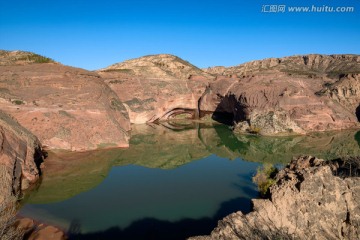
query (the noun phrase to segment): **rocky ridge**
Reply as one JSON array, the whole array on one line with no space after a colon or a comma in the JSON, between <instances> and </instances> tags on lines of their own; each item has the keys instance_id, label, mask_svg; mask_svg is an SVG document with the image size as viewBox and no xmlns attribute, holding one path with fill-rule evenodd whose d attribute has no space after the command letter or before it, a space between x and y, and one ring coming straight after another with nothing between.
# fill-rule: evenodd
<instances>
[{"instance_id":1,"label":"rocky ridge","mask_svg":"<svg viewBox=\"0 0 360 240\"><path fill-rule=\"evenodd\" d=\"M247 63L236 67L224 68L216 81L210 83L208 90L202 97L199 104L200 111L214 112L215 117L224 118L236 125L239 132L256 132L264 135L285 134L302 134L315 131L335 130L359 127L359 113L358 108L360 101L358 90L360 84L357 72L360 71L360 57L356 55L332 55L328 56L318 55L288 57L280 59L269 59ZM218 72L215 68L211 73Z\"/></svg>"},{"instance_id":2,"label":"rocky ridge","mask_svg":"<svg viewBox=\"0 0 360 240\"><path fill-rule=\"evenodd\" d=\"M329 162L310 156L303 156L293 161L277 174L275 178L276 183L270 187L270 199L253 199L253 212L245 215L240 212L233 213L221 220L209 236L199 236L191 239L271 239L360 239L360 196L359 192L360 180L360 158L339 159Z\"/></svg>"},{"instance_id":3,"label":"rocky ridge","mask_svg":"<svg viewBox=\"0 0 360 240\"><path fill-rule=\"evenodd\" d=\"M213 76L205 72L188 62L176 56L168 54L158 54L156 55L150 55L137 58L114 64L108 67L98 70L100 72L119 72L126 73L130 75L140 76L150 78L156 78L164 80L171 79L175 80L182 79L189 79L196 76L201 77L208 79L212 78Z\"/></svg>"},{"instance_id":4,"label":"rocky ridge","mask_svg":"<svg viewBox=\"0 0 360 240\"><path fill-rule=\"evenodd\" d=\"M78 151L90 150L102 147L127 147L130 127L128 113L116 94L104 83L98 74L81 69L65 66L60 64L35 62L33 63L4 65L0 66L0 108L10 114L26 128L32 131L39 139L45 147ZM23 56L23 52L7 52L13 57L18 55Z\"/></svg>"},{"instance_id":5,"label":"rocky ridge","mask_svg":"<svg viewBox=\"0 0 360 240\"><path fill-rule=\"evenodd\" d=\"M346 54L323 55L317 54L309 54L307 55L298 55L280 58L270 58L262 60L257 60L231 67L212 67L203 69L205 72L216 75L229 76L233 76L235 75L239 77L260 73L265 71L274 70L294 75L301 75L323 77L338 78L339 75L347 73L360 73L360 55Z\"/></svg>"},{"instance_id":6,"label":"rocky ridge","mask_svg":"<svg viewBox=\"0 0 360 240\"><path fill-rule=\"evenodd\" d=\"M42 56L34 53L23 51L10 51L0 50L0 66L9 65L23 65L35 63L49 63L58 64L53 60L47 57Z\"/></svg>"},{"instance_id":7,"label":"rocky ridge","mask_svg":"<svg viewBox=\"0 0 360 240\"><path fill-rule=\"evenodd\" d=\"M119 97L124 104L129 113L130 123L141 123L161 121L170 119L180 115L184 118L194 118L197 113L198 105L198 100L202 95L208 81L213 77L187 62L175 56L166 54L148 56L119 63L98 71L99 75L103 78L105 82Z\"/></svg>"}]
</instances>

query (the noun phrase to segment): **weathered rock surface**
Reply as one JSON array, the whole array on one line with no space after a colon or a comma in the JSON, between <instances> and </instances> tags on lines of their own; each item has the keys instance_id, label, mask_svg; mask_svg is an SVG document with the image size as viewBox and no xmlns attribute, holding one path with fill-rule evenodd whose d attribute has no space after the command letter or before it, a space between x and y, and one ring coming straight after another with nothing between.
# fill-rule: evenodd
<instances>
[{"instance_id":1,"label":"weathered rock surface","mask_svg":"<svg viewBox=\"0 0 360 240\"><path fill-rule=\"evenodd\" d=\"M360 121L360 74L343 74L334 84L328 85L323 89L319 92L317 94L321 95L325 95L337 102L341 105L347 110L352 113L355 113L358 121Z\"/></svg>"},{"instance_id":2,"label":"weathered rock surface","mask_svg":"<svg viewBox=\"0 0 360 240\"><path fill-rule=\"evenodd\" d=\"M39 178L40 172L40 165L43 159L43 157L40 143L36 137L30 132L24 128L8 115L1 111L0 112L0 164L2 169L1 176L1 181L2 193L0 197L0 204L5 197L12 195L17 196L23 190L27 188Z\"/></svg>"},{"instance_id":3,"label":"weathered rock surface","mask_svg":"<svg viewBox=\"0 0 360 240\"><path fill-rule=\"evenodd\" d=\"M190 239L315 239L360 239L360 158L351 158L344 160L325 161L314 157L306 156L294 160L276 175L276 183L270 187L270 199L253 199L254 211L246 215L236 212L219 221L218 227L213 230L210 236L195 237Z\"/></svg>"},{"instance_id":4,"label":"weathered rock surface","mask_svg":"<svg viewBox=\"0 0 360 240\"><path fill-rule=\"evenodd\" d=\"M81 69L74 68L55 63L43 63L39 60L20 62L10 60L20 54L20 59L34 55L30 53L16 52L1 53L0 60L7 63L0 66L0 108L13 116L26 128L32 131L46 147L71 150L86 150L95 149L99 147L128 147L128 132L130 125L127 111L117 96L102 80L98 74Z\"/></svg>"},{"instance_id":5,"label":"weathered rock surface","mask_svg":"<svg viewBox=\"0 0 360 240\"><path fill-rule=\"evenodd\" d=\"M51 59L34 53L22 51L10 51L0 50L0 65L22 65L36 63L56 63L55 61Z\"/></svg>"},{"instance_id":6,"label":"weathered rock surface","mask_svg":"<svg viewBox=\"0 0 360 240\"><path fill-rule=\"evenodd\" d=\"M246 63L235 67L216 67L202 70L175 56L166 54L152 55L130 60L112 65L96 72L92 72L64 66L49 59L32 53L0 51L0 106L19 120L21 124L34 132L45 145L54 148L77 150L95 149L99 146L127 146L129 122L134 123L154 122L176 118L198 118L210 113L215 120L237 125L240 132L254 132L266 135L302 134L314 131L336 130L360 127L360 106L359 89L360 57L356 55L310 55L268 59Z\"/></svg>"},{"instance_id":7,"label":"weathered rock surface","mask_svg":"<svg viewBox=\"0 0 360 240\"><path fill-rule=\"evenodd\" d=\"M134 59L129 60L119 63L114 64L106 68L99 70L101 72L119 72L126 73L132 75L151 78L164 79L164 80L171 79L175 80L182 79L190 79L195 77L195 76L207 78L212 78L213 76L196 67L188 62L176 56L168 54L160 54L156 55L150 55Z\"/></svg>"},{"instance_id":8,"label":"weathered rock surface","mask_svg":"<svg viewBox=\"0 0 360 240\"><path fill-rule=\"evenodd\" d=\"M236 67L226 68L216 68L209 72L223 74L221 78L211 83L199 102L199 111L215 112L214 116L220 120L225 120L239 125L239 131L258 132L265 135L300 133L301 134L314 131L336 130L359 127L359 107L360 99L358 95L360 83L357 72L360 72L360 57L356 55L309 55L289 57L280 59L269 59L247 63Z\"/></svg>"},{"instance_id":9,"label":"weathered rock surface","mask_svg":"<svg viewBox=\"0 0 360 240\"><path fill-rule=\"evenodd\" d=\"M213 78L211 75L206 73L187 62L177 57L170 55L160 54L129 60L122 63L115 64L107 68L98 71L99 74L124 103L129 113L131 123L140 123L151 122L170 119L180 115L183 118L194 118L197 113L198 107L198 100L201 96L209 80Z\"/></svg>"},{"instance_id":10,"label":"weathered rock surface","mask_svg":"<svg viewBox=\"0 0 360 240\"><path fill-rule=\"evenodd\" d=\"M360 55L342 54L327 55L313 54L308 55L298 55L280 58L270 58L262 60L257 60L231 67L226 68L221 66L208 68L203 70L210 74L226 76L235 76L242 77L250 74L250 75L259 73L270 70L275 70L293 75L299 75L314 76L335 78L337 79L339 75L347 73L360 73Z\"/></svg>"},{"instance_id":11,"label":"weathered rock surface","mask_svg":"<svg viewBox=\"0 0 360 240\"><path fill-rule=\"evenodd\" d=\"M21 194L23 189L27 189L30 185L38 180L40 173L40 165L43 159L43 156L40 143L34 135L20 125L8 115L1 111L0 112L0 196L0 239L16 239L21 236L22 232L17 231L13 224L16 212L16 201Z\"/></svg>"}]
</instances>

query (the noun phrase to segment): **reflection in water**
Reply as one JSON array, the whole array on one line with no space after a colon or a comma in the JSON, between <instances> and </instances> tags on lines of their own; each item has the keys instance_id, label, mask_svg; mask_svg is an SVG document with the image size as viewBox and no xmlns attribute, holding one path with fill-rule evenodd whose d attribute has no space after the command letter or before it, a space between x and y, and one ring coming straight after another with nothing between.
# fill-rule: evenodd
<instances>
[{"instance_id":1,"label":"reflection in water","mask_svg":"<svg viewBox=\"0 0 360 240\"><path fill-rule=\"evenodd\" d=\"M69 231L74 239L120 239L152 239L183 239L190 235L208 234L218 220L231 212L239 210L246 212L250 210L250 199L257 196L256 189L250 180L260 163L286 164L293 156L308 154L327 159L350 155L360 155L359 140L360 134L353 131L318 133L305 136L279 137L265 137L241 135L235 135L224 125L211 125L193 123L189 125L134 125L129 149L114 149L88 152L84 153L50 152L46 164L46 169L41 183L37 189L27 196L20 214L63 227Z\"/></svg>"}]
</instances>

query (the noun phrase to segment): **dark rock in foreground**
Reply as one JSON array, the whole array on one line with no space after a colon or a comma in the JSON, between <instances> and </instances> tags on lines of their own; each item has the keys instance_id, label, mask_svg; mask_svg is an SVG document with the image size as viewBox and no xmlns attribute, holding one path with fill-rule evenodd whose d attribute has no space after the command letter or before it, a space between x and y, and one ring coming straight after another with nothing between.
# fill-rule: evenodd
<instances>
[{"instance_id":1,"label":"dark rock in foreground","mask_svg":"<svg viewBox=\"0 0 360 240\"><path fill-rule=\"evenodd\" d=\"M314 157L306 156L294 160L284 169L279 172L276 177L276 183L270 189L270 199L253 199L254 211L246 215L239 212L234 213L221 220L209 236L201 236L190 238L194 239L360 239L360 157L343 160L326 161Z\"/></svg>"}]
</instances>

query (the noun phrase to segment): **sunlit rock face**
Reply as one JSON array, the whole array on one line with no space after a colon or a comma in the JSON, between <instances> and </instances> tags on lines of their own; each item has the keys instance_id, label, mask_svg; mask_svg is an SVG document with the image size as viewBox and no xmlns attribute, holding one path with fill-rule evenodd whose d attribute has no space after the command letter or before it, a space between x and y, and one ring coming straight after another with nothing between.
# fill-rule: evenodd
<instances>
[{"instance_id":1,"label":"sunlit rock face","mask_svg":"<svg viewBox=\"0 0 360 240\"><path fill-rule=\"evenodd\" d=\"M357 109L359 104L358 89L359 81L358 74L360 70L360 57L356 55L306 55L249 62L238 66L227 68L209 68L207 72L220 75L215 82L211 83L207 92L202 98L199 104L200 110L214 112L215 117L237 124L244 121L248 126L241 125L240 129L259 133L265 135L301 133L319 131L345 129L359 126Z\"/></svg>"},{"instance_id":2,"label":"sunlit rock face","mask_svg":"<svg viewBox=\"0 0 360 240\"><path fill-rule=\"evenodd\" d=\"M97 71L99 74L124 103L129 113L131 123L143 123L171 119L177 116L184 118L193 118L197 117L198 101L206 87L208 81L214 78L211 74L206 73L189 63L175 56L166 54L152 55L130 60L112 65L104 69Z\"/></svg>"},{"instance_id":3,"label":"sunlit rock face","mask_svg":"<svg viewBox=\"0 0 360 240\"><path fill-rule=\"evenodd\" d=\"M131 122L136 123L153 122L175 118L200 118L209 113L215 120L228 124L234 124L239 131L254 132L264 135L278 135L301 134L315 131L338 130L359 127L360 116L358 91L358 73L360 73L360 57L356 55L308 55L269 59L250 62L234 67L215 67L201 70L183 60L171 55L159 54L130 60L112 65L98 71L105 81L118 95L128 110Z\"/></svg>"},{"instance_id":4,"label":"sunlit rock face","mask_svg":"<svg viewBox=\"0 0 360 240\"><path fill-rule=\"evenodd\" d=\"M101 79L98 74L81 69L66 66L35 56L31 53L2 51L0 55L0 88L0 106L2 110L12 115L26 128L34 133L45 147L77 151L95 149L99 147L128 147L128 132L131 129L127 111L117 96Z\"/></svg>"}]
</instances>

